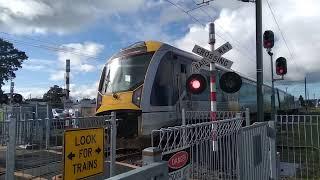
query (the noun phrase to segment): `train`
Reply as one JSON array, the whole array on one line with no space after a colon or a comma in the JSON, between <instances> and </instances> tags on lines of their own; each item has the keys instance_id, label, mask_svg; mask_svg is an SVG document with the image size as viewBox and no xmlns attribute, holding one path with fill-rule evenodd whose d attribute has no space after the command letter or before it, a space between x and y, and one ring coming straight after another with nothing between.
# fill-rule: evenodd
<instances>
[{"instance_id":1,"label":"train","mask_svg":"<svg viewBox=\"0 0 320 180\"><path fill-rule=\"evenodd\" d=\"M139 145L144 146L143 140L150 136L152 130L181 124L181 113L182 109L189 111L210 111L210 106L209 100L210 92L209 86L210 78L210 72L206 70L201 70L200 73L206 78L208 85L206 89L200 94L193 94L187 91L186 86L187 79L193 74L192 69L192 63L200 60L202 57L196 55L182 50L168 44L156 41L141 41L133 44L121 50L113 55L106 63L102 71L98 88L96 112L96 115L106 115L113 111L116 112L118 118L121 119L118 124L117 132L120 144L127 146ZM223 92L219 87L219 80L223 73L233 71L216 65L217 111L237 111L249 108L253 118L257 112L256 103L256 81L242 75L242 86L238 92L231 94ZM277 88L275 92L276 106L277 111L288 111L296 109L296 99L297 98ZM271 87L267 85L263 85L264 105L264 111L266 116L270 116L271 108ZM147 139L144 143L150 143Z\"/></svg>"}]
</instances>

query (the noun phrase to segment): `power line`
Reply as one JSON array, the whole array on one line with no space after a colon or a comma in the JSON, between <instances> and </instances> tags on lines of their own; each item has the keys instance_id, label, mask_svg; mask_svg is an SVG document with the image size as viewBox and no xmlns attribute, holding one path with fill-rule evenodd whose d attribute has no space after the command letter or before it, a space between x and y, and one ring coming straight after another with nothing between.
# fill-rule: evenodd
<instances>
[{"instance_id":1,"label":"power line","mask_svg":"<svg viewBox=\"0 0 320 180\"><path fill-rule=\"evenodd\" d=\"M38 48L44 49L50 51L59 52L68 53L79 56L83 56L89 59L99 60L105 61L105 58L100 58L96 56L89 56L81 53L77 53L73 51L69 51L69 50L57 47L42 45L44 44L37 44L24 41L15 39L14 38L2 37L5 40L16 43L17 44L25 45Z\"/></svg>"},{"instance_id":2,"label":"power line","mask_svg":"<svg viewBox=\"0 0 320 180\"><path fill-rule=\"evenodd\" d=\"M296 66L297 68L297 65L295 61L294 60L292 52L289 47L283 32L282 31L276 17L272 8L269 2L269 0L265 0L267 4L272 15L274 22L275 20L275 24L276 24L282 38L288 51L293 62L294 62ZM299 70L298 68L295 69Z\"/></svg>"},{"instance_id":3,"label":"power line","mask_svg":"<svg viewBox=\"0 0 320 180\"><path fill-rule=\"evenodd\" d=\"M247 52L250 52L248 48L247 47L242 45L239 41L235 40L235 38L230 34L232 33L227 32L222 26L217 23L214 23L221 29L222 29L223 32L224 30L224 34L225 34L237 44L240 46L238 47L243 47L241 46L245 47L243 48L246 52L247 53L249 54L247 55L252 55L251 54ZM213 20L214 18L206 11L201 7L203 7L209 5L207 4L203 6L200 6L198 7L201 11L211 19ZM197 4L195 0L192 0L193 2ZM252 57L248 56L247 57L251 59L251 58ZM196 8L192 9L194 10L198 8ZM252 59L254 62L255 60Z\"/></svg>"},{"instance_id":4,"label":"power line","mask_svg":"<svg viewBox=\"0 0 320 180\"><path fill-rule=\"evenodd\" d=\"M50 41L45 41L38 39L30 37L25 37L23 38L28 39L33 41L37 41L45 44L39 44L38 42L37 46L41 46L45 47L49 49L53 49L58 52L58 51L72 54L84 56L95 59L97 57L83 52L79 49L78 48L62 46L56 43ZM4 34L8 36L13 36L5 39L7 39L24 42L25 43L29 43L29 42L17 39L19 38L19 37L13 34L12 34L5 32L0 32L0 33Z\"/></svg>"},{"instance_id":5,"label":"power line","mask_svg":"<svg viewBox=\"0 0 320 180\"><path fill-rule=\"evenodd\" d=\"M191 14L183 8L175 3L173 3L173 2L169 0L164 0L174 6L184 13L188 15L191 19L204 27L206 27L206 25L200 21L200 20L196 18ZM240 50L237 48L233 48L241 54L247 57L254 62L254 60L250 57L245 54ZM228 41L218 33L215 34L223 40L226 41Z\"/></svg>"}]
</instances>

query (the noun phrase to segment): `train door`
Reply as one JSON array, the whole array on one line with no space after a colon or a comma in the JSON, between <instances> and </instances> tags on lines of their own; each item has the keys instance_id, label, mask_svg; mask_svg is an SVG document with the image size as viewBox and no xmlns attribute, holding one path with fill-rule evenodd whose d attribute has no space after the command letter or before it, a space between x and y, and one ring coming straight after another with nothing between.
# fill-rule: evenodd
<instances>
[{"instance_id":1,"label":"train door","mask_svg":"<svg viewBox=\"0 0 320 180\"><path fill-rule=\"evenodd\" d=\"M187 94L186 88L187 70L187 69L189 66L185 59L181 56L174 55L176 60L175 67L175 78L174 87L177 89L178 99L176 103L176 109L177 119L179 120L181 119L182 109L186 109L187 106L186 106L184 102L186 98Z\"/></svg>"}]
</instances>

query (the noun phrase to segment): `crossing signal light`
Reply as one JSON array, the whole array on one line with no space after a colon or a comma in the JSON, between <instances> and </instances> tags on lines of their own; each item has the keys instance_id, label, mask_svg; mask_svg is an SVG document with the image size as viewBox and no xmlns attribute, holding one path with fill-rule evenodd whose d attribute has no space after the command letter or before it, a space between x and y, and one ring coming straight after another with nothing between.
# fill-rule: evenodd
<instances>
[{"instance_id":1,"label":"crossing signal light","mask_svg":"<svg viewBox=\"0 0 320 180\"><path fill-rule=\"evenodd\" d=\"M286 59L283 57L279 57L276 61L276 74L278 75L282 75L282 76L286 74L287 72L287 66Z\"/></svg>"},{"instance_id":2,"label":"crossing signal light","mask_svg":"<svg viewBox=\"0 0 320 180\"><path fill-rule=\"evenodd\" d=\"M206 88L206 86L207 86L205 77L199 74L192 74L187 80L186 85L188 92L192 93L193 94L199 94L203 92Z\"/></svg>"},{"instance_id":3,"label":"crossing signal light","mask_svg":"<svg viewBox=\"0 0 320 180\"><path fill-rule=\"evenodd\" d=\"M9 99L8 95L4 94L1 94L0 97L0 104L8 104L9 100Z\"/></svg>"},{"instance_id":4,"label":"crossing signal light","mask_svg":"<svg viewBox=\"0 0 320 180\"><path fill-rule=\"evenodd\" d=\"M265 30L263 37L263 42L264 48L269 49L273 48L274 46L274 33L270 30L266 31Z\"/></svg>"},{"instance_id":5,"label":"crossing signal light","mask_svg":"<svg viewBox=\"0 0 320 180\"><path fill-rule=\"evenodd\" d=\"M13 97L13 102L16 103L21 103L23 99L22 95L18 94L14 94Z\"/></svg>"}]
</instances>

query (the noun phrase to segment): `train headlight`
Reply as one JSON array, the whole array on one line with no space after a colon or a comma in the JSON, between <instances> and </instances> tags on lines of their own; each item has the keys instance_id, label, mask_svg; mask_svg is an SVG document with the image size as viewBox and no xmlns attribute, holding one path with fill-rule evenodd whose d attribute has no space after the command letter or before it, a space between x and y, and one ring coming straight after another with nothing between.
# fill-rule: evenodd
<instances>
[{"instance_id":1,"label":"train headlight","mask_svg":"<svg viewBox=\"0 0 320 180\"><path fill-rule=\"evenodd\" d=\"M143 86L141 86L138 88L133 92L132 101L136 106L140 107L141 99L142 90Z\"/></svg>"}]
</instances>

